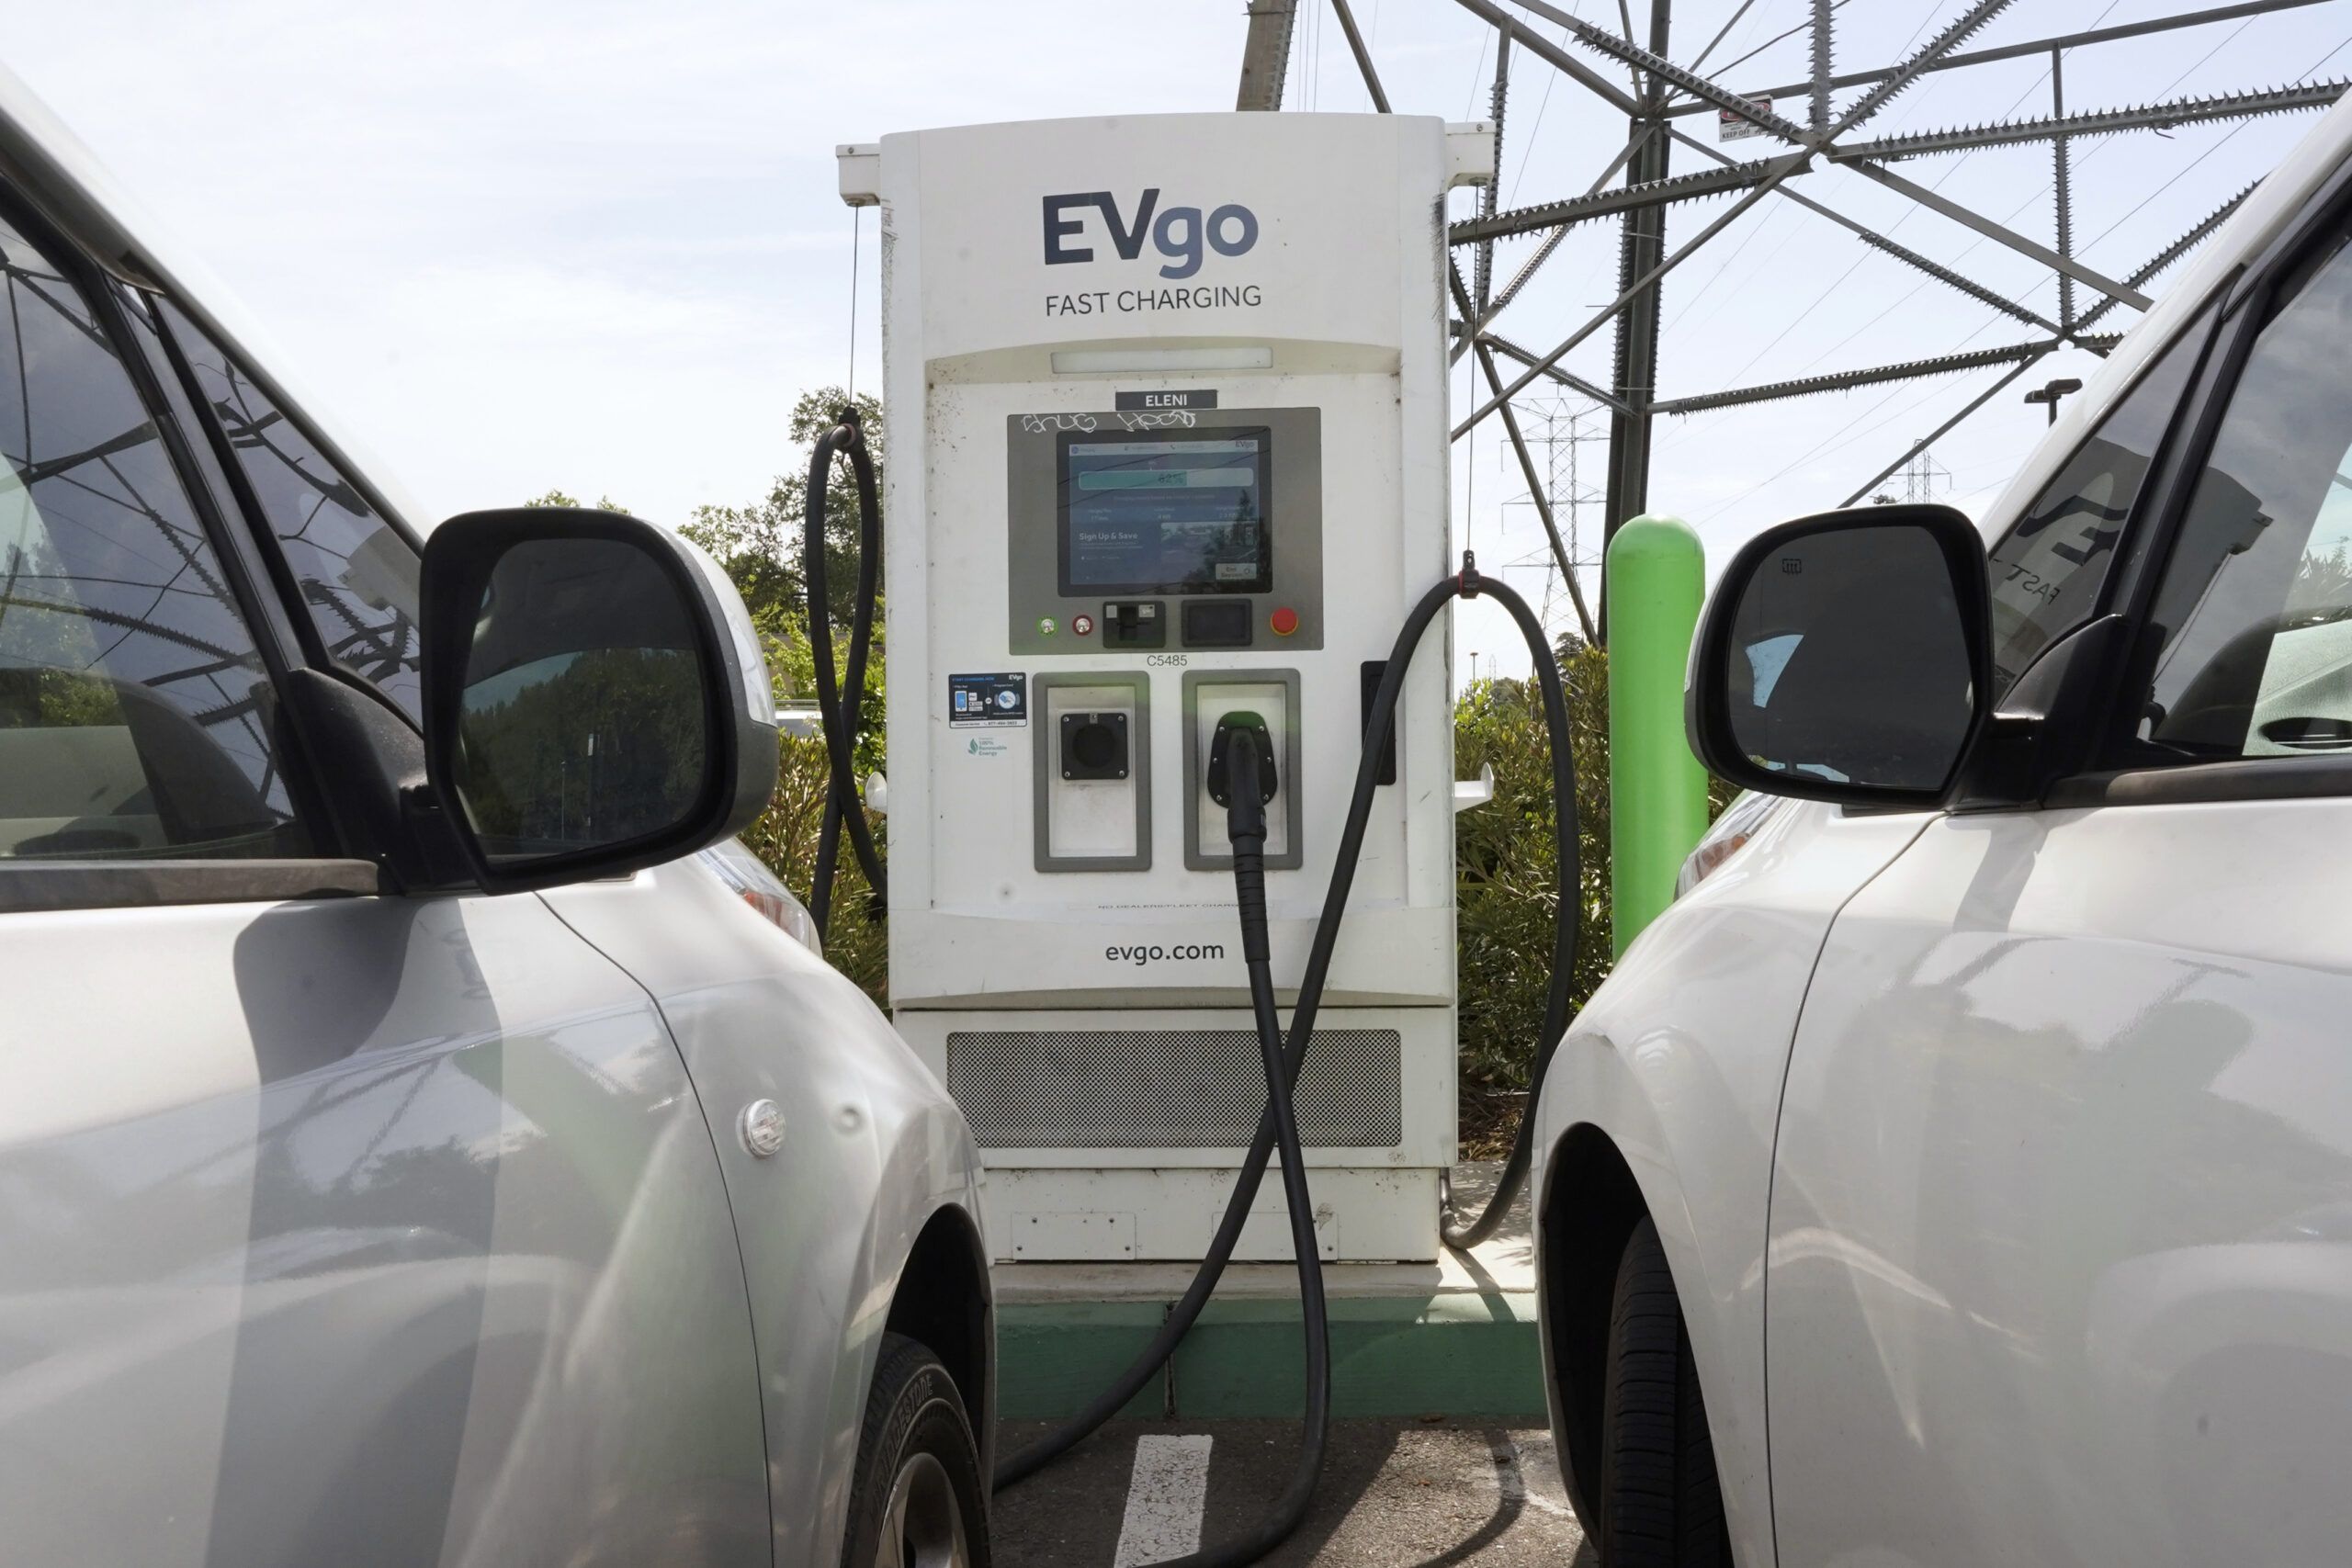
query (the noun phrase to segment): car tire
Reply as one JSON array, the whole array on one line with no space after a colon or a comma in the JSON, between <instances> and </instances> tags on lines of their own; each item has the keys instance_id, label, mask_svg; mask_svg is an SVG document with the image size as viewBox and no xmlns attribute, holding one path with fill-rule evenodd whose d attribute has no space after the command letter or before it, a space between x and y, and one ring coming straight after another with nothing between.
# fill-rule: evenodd
<instances>
[{"instance_id":1,"label":"car tire","mask_svg":"<svg viewBox=\"0 0 2352 1568\"><path fill-rule=\"evenodd\" d=\"M978 1450L959 1393L943 1364L926 1346L904 1336L887 1333L865 1406L844 1542L842 1568L989 1568L986 1503Z\"/></svg>"},{"instance_id":2,"label":"car tire","mask_svg":"<svg viewBox=\"0 0 2352 1568\"><path fill-rule=\"evenodd\" d=\"M1655 1223L1645 1216L1634 1229L1621 1257L1614 1286L1609 1335L1600 1462L1598 1544L1602 1568L1730 1568L1732 1558L1708 1427L1686 1326Z\"/></svg>"}]
</instances>

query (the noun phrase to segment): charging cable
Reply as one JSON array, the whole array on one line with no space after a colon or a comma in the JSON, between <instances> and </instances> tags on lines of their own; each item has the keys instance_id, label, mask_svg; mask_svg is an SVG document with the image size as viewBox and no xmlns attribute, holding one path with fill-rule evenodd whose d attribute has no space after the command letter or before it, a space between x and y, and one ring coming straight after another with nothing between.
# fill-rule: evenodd
<instances>
[{"instance_id":1,"label":"charging cable","mask_svg":"<svg viewBox=\"0 0 2352 1568\"><path fill-rule=\"evenodd\" d=\"M1266 1518L1239 1537L1178 1561L1171 1568L1236 1568L1263 1556L1294 1531L1311 1503L1327 1443L1330 1409L1330 1371L1328 1319L1313 1207L1300 1142L1293 1095L1295 1075L1287 1063L1271 969L1263 858L1267 829L1265 807L1278 787L1270 734L1259 714L1243 712L1225 715L1215 730L1205 784L1213 800L1226 807L1244 958L1268 1090L1267 1122L1271 1122L1279 1153L1301 1300L1306 1360L1306 1387L1302 1442L1291 1482Z\"/></svg>"},{"instance_id":2,"label":"charging cable","mask_svg":"<svg viewBox=\"0 0 2352 1568\"><path fill-rule=\"evenodd\" d=\"M820 942L827 931L840 833L844 822L873 893L872 918L887 913L887 876L858 800L853 750L860 716L881 558L881 519L874 471L855 408L843 407L837 425L820 435L812 453L805 511L804 561L812 660L831 774L808 905ZM1391 731L1405 669L1438 610L1453 598L1491 597L1509 612L1527 643L1544 702L1552 760L1556 881L1552 968L1526 1103L1532 1112L1567 1021L1582 908L1573 743L1555 652L1537 615L1508 583L1480 576L1472 551L1464 550L1461 572L1430 588L1401 626L1367 717L1355 790L1296 1003L1283 1067L1286 1089L1296 1081L1360 853L1377 781L1376 759ZM1275 1141L1272 1094L1223 1217L1196 1278L1153 1340L1112 1386L1069 1422L999 1464L994 1483L1000 1489L1033 1473L1108 1420L1165 1364L1204 1305L1237 1243ZM852 461L860 511L859 566L846 682L837 681L826 588L824 523L827 482L835 453ZM1468 1249L1494 1234L1525 1180L1532 1156L1532 1121L1525 1111L1494 1192L1484 1211L1465 1224L1455 1216L1449 1177L1440 1177L1441 1237L1449 1248Z\"/></svg>"},{"instance_id":3,"label":"charging cable","mask_svg":"<svg viewBox=\"0 0 2352 1568\"><path fill-rule=\"evenodd\" d=\"M879 920L887 912L887 875L858 798L853 751L859 726L881 558L881 522L875 474L857 411L854 405L842 408L838 423L820 435L811 457L804 518L804 570L808 604L808 626L822 730L829 754L829 785L821 822L808 907L820 943L827 932L841 829L846 822L854 852L873 891L868 918ZM860 518L858 573L845 682L837 682L825 562L826 494L835 454L850 457L857 491Z\"/></svg>"},{"instance_id":4,"label":"charging cable","mask_svg":"<svg viewBox=\"0 0 2352 1568\"><path fill-rule=\"evenodd\" d=\"M1192 1281L1148 1346L1081 1412L998 1464L993 1485L1000 1491L1043 1468L1119 1412L1168 1361L1206 1303L1232 1255L1274 1146L1280 1145L1306 1329L1307 1381L1306 1427L1295 1479L1266 1521L1246 1535L1162 1568L1238 1568L1272 1550L1303 1519L1319 1472L1329 1422L1329 1348L1320 1266L1297 1142L1293 1094L1317 1013L1379 783L1379 764L1410 659L1440 610L1454 598L1491 597L1510 613L1528 645L1543 701L1551 752L1556 887L1552 968L1527 1102L1531 1113L1567 1021L1582 906L1573 743L1555 654L1537 615L1508 583L1480 577L1472 553L1464 550L1462 570L1425 592L1401 626L1367 716L1354 789L1294 1010L1287 1043L1283 1043L1266 958L1262 800L1257 807L1255 839L1243 850L1250 819L1236 816L1250 790L1237 782L1235 758L1272 753L1238 714L1220 723L1217 736L1226 748L1226 803L1252 1001L1266 1063L1269 1102L1207 1254ZM1496 1231L1524 1182L1531 1160L1534 1119L1524 1111L1510 1155L1487 1207L1465 1224L1453 1213L1450 1183L1441 1176L1441 1235L1449 1247L1466 1250ZM1266 798L1273 793L1271 773L1261 773ZM1211 787L1217 785L1213 746Z\"/></svg>"},{"instance_id":5,"label":"charging cable","mask_svg":"<svg viewBox=\"0 0 2352 1568\"><path fill-rule=\"evenodd\" d=\"M1227 808L1247 974L1268 1088L1268 1103L1209 1248L1193 1279L1148 1346L1081 1412L997 1465L991 1489L1001 1491L1041 1469L1110 1420L1168 1362L1208 1301L1235 1249L1272 1155L1278 1146L1300 1287L1306 1354L1305 1430L1293 1480L1268 1517L1246 1534L1162 1568L1238 1568L1264 1555L1295 1530L1311 1502L1328 1440L1330 1398L1328 1321L1317 1241L1293 1099L1353 881L1406 671L1428 627L1451 599L1490 596L1507 609L1525 637L1543 699L1550 742L1556 849L1553 964L1527 1102L1532 1111L1567 1020L1582 903L1573 749L1556 659L1540 621L1515 590L1480 575L1467 549L1460 571L1425 592L1401 626L1367 715L1354 789L1286 1037L1281 1028L1270 964L1264 880L1265 806L1277 789L1272 742L1261 716L1248 712L1225 715L1213 739L1208 783L1213 798ZM811 453L803 545L809 634L830 776L808 906L821 941L826 929L842 825L874 892L873 917L885 913L886 874L857 798L854 762L881 557L881 520L874 472L856 411L847 407ZM836 455L851 459L860 512L858 577L845 681L836 673L826 588L824 522L827 485ZM1466 1224L1455 1219L1449 1181L1440 1175L1441 1235L1449 1247L1468 1248L1493 1234L1524 1182L1532 1154L1532 1117L1525 1113L1488 1206Z\"/></svg>"}]
</instances>

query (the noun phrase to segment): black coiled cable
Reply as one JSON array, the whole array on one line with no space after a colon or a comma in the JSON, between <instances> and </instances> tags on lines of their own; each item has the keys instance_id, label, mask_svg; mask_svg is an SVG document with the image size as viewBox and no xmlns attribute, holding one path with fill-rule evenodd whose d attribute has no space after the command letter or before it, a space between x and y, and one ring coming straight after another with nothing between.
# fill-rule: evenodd
<instances>
[{"instance_id":1,"label":"black coiled cable","mask_svg":"<svg viewBox=\"0 0 2352 1568\"><path fill-rule=\"evenodd\" d=\"M1462 594L1470 598L1484 592L1504 605L1525 638L1538 679L1549 736L1555 813L1556 897L1551 973L1528 1093L1510 1154L1486 1208L1465 1226L1455 1220L1448 1175L1440 1173L1441 1237L1448 1247L1464 1251L1487 1238L1500 1224L1528 1175L1535 1128L1533 1112L1550 1065L1569 1023L1582 907L1579 826L1577 812L1574 748L1556 656L1537 616L1521 597L1501 581L1479 579L1470 552L1464 551Z\"/></svg>"},{"instance_id":2,"label":"black coiled cable","mask_svg":"<svg viewBox=\"0 0 2352 1568\"><path fill-rule=\"evenodd\" d=\"M838 424L819 437L811 457L804 519L804 571L808 602L808 627L823 734L829 750L829 784L812 875L809 911L821 942L827 932L840 831L846 821L854 852L873 891L868 918L880 919L887 911L887 876L857 794L853 750L859 725L881 557L881 520L874 470L856 409L842 408ZM860 516L859 568L845 683L837 682L825 570L825 502L831 463L837 451L850 457L857 490Z\"/></svg>"}]
</instances>

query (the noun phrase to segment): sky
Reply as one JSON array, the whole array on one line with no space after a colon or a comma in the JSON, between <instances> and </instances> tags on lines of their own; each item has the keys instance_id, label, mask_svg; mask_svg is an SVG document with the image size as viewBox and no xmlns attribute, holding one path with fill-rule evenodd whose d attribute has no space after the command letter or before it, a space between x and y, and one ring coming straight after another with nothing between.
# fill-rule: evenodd
<instances>
[{"instance_id":1,"label":"sky","mask_svg":"<svg viewBox=\"0 0 2352 1568\"><path fill-rule=\"evenodd\" d=\"M879 378L875 227L838 202L833 146L921 126L1074 115L1230 109L1246 25L1238 0L983 6L943 0L766 1L472 0L363 6L273 0L79 0L72 7L5 1L6 60L263 324L278 362L338 413L435 517L562 491L676 525L698 505L750 502L795 463L786 417L803 389ZM1769 197L1665 280L1659 395L1680 396L2026 341L2034 331L1908 269L1792 203ZM1691 522L1717 563L1758 527L1834 505L1998 378L1997 369L1658 422L1650 504ZM2075 142L2075 247L2086 265L2120 277L2274 164L2317 119L2308 112ZM2081 111L2352 74L2352 0L2071 51L2062 66L2067 107ZM1498 197L1505 209L1583 193L1623 141L1622 118L1524 52L1512 68ZM1450 0L1353 0L1390 98L1400 111L1485 118L1495 32ZM1490 424L1454 448L1454 534L1568 626L1516 460ZM2048 270L1845 170L1819 169L1795 188L2048 315L2057 308ZM1807 0L1684 0L1674 8L1673 58L1702 68L1749 92L1805 76ZM2092 355L2053 355L1933 447L1920 492L1980 513L2038 440L2046 415L2018 400L2027 385L2098 370ZM1878 135L2049 113L2050 60L2041 56L1924 78L1871 122ZM1908 161L1899 170L2047 244L2054 232L2047 143ZM1615 229L1577 228L1494 326L1514 341L1547 350L1615 294ZM1537 396L1525 412L1584 557L1597 555L1604 440L1589 407ZM1861 70L1898 60L1963 8L1962 0L1839 0L1836 66ZM1370 101L1328 5L1303 0L1284 109L1362 113ZM2009 6L1962 48L1986 47L2191 9L2195 0L2039 0ZM1498 612L1479 605L1457 619L1457 672L1520 672L1527 658ZM1589 380L1609 379L1611 334L1604 329L1566 361ZM1726 209L1721 198L1670 209L1669 248ZM1498 247L1497 276L1509 277L1533 249L1528 239ZM1577 0L1577 15L1615 28L1617 6ZM1476 406L1467 359L1453 387L1457 412ZM1713 145L1711 114L1678 123ZM1702 154L1678 147L1673 173L1702 167Z\"/></svg>"}]
</instances>

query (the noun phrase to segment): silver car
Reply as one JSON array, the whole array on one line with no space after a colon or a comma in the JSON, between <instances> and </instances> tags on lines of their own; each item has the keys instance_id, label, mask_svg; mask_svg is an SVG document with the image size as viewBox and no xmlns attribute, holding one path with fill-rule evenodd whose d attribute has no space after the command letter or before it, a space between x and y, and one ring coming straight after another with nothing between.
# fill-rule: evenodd
<instances>
[{"instance_id":1,"label":"silver car","mask_svg":"<svg viewBox=\"0 0 2352 1568\"><path fill-rule=\"evenodd\" d=\"M562 511L470 513L420 539L379 479L270 373L36 100L0 73L0 1561L11 1564L773 1564L984 1560L993 1329L972 1141L959 1113L863 994L821 961L788 894L729 836L758 814L775 776L773 699L740 599L690 547L634 519Z\"/></svg>"}]
</instances>

